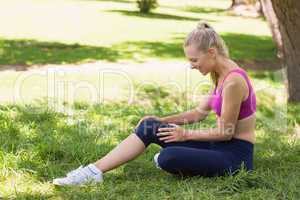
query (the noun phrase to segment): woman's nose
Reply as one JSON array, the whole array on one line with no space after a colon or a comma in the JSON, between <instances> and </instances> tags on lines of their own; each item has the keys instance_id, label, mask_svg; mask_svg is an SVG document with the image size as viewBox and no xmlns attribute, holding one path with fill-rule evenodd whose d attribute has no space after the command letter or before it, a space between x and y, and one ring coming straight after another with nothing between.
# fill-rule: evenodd
<instances>
[{"instance_id":1,"label":"woman's nose","mask_svg":"<svg viewBox=\"0 0 300 200\"><path fill-rule=\"evenodd\" d=\"M192 69L194 67L189 63L187 63L186 66L186 68L188 68Z\"/></svg>"},{"instance_id":2,"label":"woman's nose","mask_svg":"<svg viewBox=\"0 0 300 200\"><path fill-rule=\"evenodd\" d=\"M192 64L190 64L190 68L193 69L197 68Z\"/></svg>"}]
</instances>

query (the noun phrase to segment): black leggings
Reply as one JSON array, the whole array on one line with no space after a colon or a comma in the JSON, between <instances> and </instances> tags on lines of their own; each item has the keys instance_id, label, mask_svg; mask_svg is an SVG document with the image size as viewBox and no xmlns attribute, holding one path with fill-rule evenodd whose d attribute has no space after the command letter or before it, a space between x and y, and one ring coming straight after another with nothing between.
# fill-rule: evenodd
<instances>
[{"instance_id":1,"label":"black leggings","mask_svg":"<svg viewBox=\"0 0 300 200\"><path fill-rule=\"evenodd\" d=\"M241 168L242 162L246 170L253 170L253 144L244 140L233 138L229 141L211 142L196 141L174 142L165 143L164 141L160 141L157 136L158 128L171 126L168 124L164 124L153 118L149 118L142 121L139 126L135 130L135 134L142 140L146 148L149 144L154 143L160 145L162 149L158 158L158 163L161 168L166 171L173 174L186 175L192 176L197 175L212 177L210 176L219 176L227 174L234 174Z\"/></svg>"}]
</instances>

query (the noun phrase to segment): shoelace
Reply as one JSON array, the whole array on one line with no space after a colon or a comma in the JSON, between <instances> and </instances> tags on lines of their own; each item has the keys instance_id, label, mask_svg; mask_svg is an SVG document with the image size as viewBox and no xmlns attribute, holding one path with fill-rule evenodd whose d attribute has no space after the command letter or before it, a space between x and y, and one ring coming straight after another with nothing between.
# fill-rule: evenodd
<instances>
[{"instance_id":1,"label":"shoelace","mask_svg":"<svg viewBox=\"0 0 300 200\"><path fill-rule=\"evenodd\" d=\"M68 173L67 172L67 177L70 176L74 175L74 174L78 173L79 170L83 168L82 164L81 166L76 169L73 170Z\"/></svg>"},{"instance_id":2,"label":"shoelace","mask_svg":"<svg viewBox=\"0 0 300 200\"><path fill-rule=\"evenodd\" d=\"M80 167L70 172L69 172L67 177L69 181L75 184L79 184L83 182L87 182L89 180L93 178L89 177L89 174L85 172L84 168L81 165Z\"/></svg>"}]
</instances>

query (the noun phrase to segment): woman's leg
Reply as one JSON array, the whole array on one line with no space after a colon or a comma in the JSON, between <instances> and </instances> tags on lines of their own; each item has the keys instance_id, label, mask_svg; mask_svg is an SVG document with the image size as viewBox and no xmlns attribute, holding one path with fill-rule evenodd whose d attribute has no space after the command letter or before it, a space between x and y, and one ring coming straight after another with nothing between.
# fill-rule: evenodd
<instances>
[{"instance_id":1,"label":"woman's leg","mask_svg":"<svg viewBox=\"0 0 300 200\"><path fill-rule=\"evenodd\" d=\"M155 134L157 130L161 123L154 119L150 118L146 118L139 124L135 130L135 133L131 134L106 155L99 160L95 162L96 167L104 173L117 167L131 160L132 160L138 156L143 153L150 143L157 143L161 142L155 138ZM164 146L162 143L158 145Z\"/></svg>"},{"instance_id":2,"label":"woman's leg","mask_svg":"<svg viewBox=\"0 0 300 200\"><path fill-rule=\"evenodd\" d=\"M164 170L170 173L180 175L188 175L192 176L197 175L205 176L209 177L219 175L223 175L226 173L233 173L236 169L235 165L232 162L231 156L224 152L220 151L205 149L199 149L187 147L179 146L173 146L171 147L167 147L162 150L158 159L159 166Z\"/></svg>"},{"instance_id":3,"label":"woman's leg","mask_svg":"<svg viewBox=\"0 0 300 200\"><path fill-rule=\"evenodd\" d=\"M103 181L103 173L113 169L133 159L139 155L145 150L145 146L142 140L138 138L136 134L131 134L111 151L106 155L102 158L94 163L95 164L90 164L84 167L81 166L78 168L69 172L65 177L57 178L53 179L53 184L62 186L67 185L80 185L85 184L89 182L99 182Z\"/></svg>"},{"instance_id":4,"label":"woman's leg","mask_svg":"<svg viewBox=\"0 0 300 200\"><path fill-rule=\"evenodd\" d=\"M103 173L107 171L111 170L135 158L139 155L143 153L145 149L145 146L143 142L138 138L136 134L131 134L119 144L112 150L107 154L95 163L96 167L102 171Z\"/></svg>"},{"instance_id":5,"label":"woman's leg","mask_svg":"<svg viewBox=\"0 0 300 200\"><path fill-rule=\"evenodd\" d=\"M168 125L164 124L154 119L149 118L142 121L135 130L135 134L130 135L111 151L106 155L94 164L90 164L85 167L81 167L68 173L66 177L61 178L57 178L53 180L53 184L58 185L79 185L84 184L91 181L94 182L99 182L103 181L103 173L113 169L135 158L142 153L149 144L155 143L163 147L179 145L186 146L192 146L200 148L209 148L210 143L204 142L177 142L165 143L159 140L156 134L159 127Z\"/></svg>"},{"instance_id":6,"label":"woman's leg","mask_svg":"<svg viewBox=\"0 0 300 200\"><path fill-rule=\"evenodd\" d=\"M148 137L154 132L158 130L159 121L148 118L150 119L144 119L136 128L134 133L130 135L120 143L116 147L103 157L99 160L95 162L95 166L104 173L117 167L135 158L144 152L145 148L151 143L153 139ZM142 138L141 135L146 136Z\"/></svg>"},{"instance_id":7,"label":"woman's leg","mask_svg":"<svg viewBox=\"0 0 300 200\"><path fill-rule=\"evenodd\" d=\"M160 141L156 135L159 127L165 127L169 125L163 124L157 120L152 118L144 119L135 130L135 134L130 135L111 151L106 155L95 163L98 169L102 171L103 173L107 171L111 170L133 159L142 154L149 144L154 143L159 145L164 148L168 146L184 146L198 148L208 149L211 143L207 142L197 142L193 141L183 142L177 142L165 143L162 141Z\"/></svg>"},{"instance_id":8,"label":"woman's leg","mask_svg":"<svg viewBox=\"0 0 300 200\"><path fill-rule=\"evenodd\" d=\"M163 148L160 153L157 160L159 165L162 169L174 174L193 175L211 176L218 175L222 175L227 172L230 173L235 170L236 170L237 166L236 164L237 160L233 163L233 156L229 153L227 153L221 150L215 149L215 144L211 142L196 141L174 142L166 143L160 140L157 135L157 131L159 127L163 127L170 126L169 124L163 124L157 120L149 118L145 120L139 125L135 131L136 134L146 147L150 144L153 143L160 145Z\"/></svg>"},{"instance_id":9,"label":"woman's leg","mask_svg":"<svg viewBox=\"0 0 300 200\"><path fill-rule=\"evenodd\" d=\"M160 136L157 136L158 130L158 128L172 127L172 125L164 123L152 118L147 118L149 119L146 119L136 128L135 133L143 142L145 146L146 147L152 143L156 144L164 148L166 147L173 146L183 146L196 148L205 149L210 149L212 142L196 141L172 142L166 143L163 141L159 140Z\"/></svg>"}]
</instances>

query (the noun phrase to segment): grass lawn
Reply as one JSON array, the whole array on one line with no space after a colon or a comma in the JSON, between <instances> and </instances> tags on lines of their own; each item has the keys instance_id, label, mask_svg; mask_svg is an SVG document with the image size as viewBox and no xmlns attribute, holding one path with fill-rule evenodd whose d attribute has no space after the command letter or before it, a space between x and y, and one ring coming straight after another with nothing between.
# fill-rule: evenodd
<instances>
[{"instance_id":1,"label":"grass lawn","mask_svg":"<svg viewBox=\"0 0 300 200\"><path fill-rule=\"evenodd\" d=\"M140 62L150 59L184 59L182 44L185 35L194 28L200 19L211 23L224 38L230 48L232 57L237 60L250 59L275 59L275 49L270 36L270 32L266 22L261 19L252 19L227 15L225 10L230 4L230 0L205 0L197 2L177 3L173 1L160 1L160 7L151 14L141 15L137 12L135 1L53 1L45 0L41 1L31 0L20 1L13 0L1 2L0 13L0 46L2 58L0 61L0 65L13 64L24 64L28 65L39 64L48 64L75 63L93 60L105 60L115 62L121 60L132 60Z\"/></svg>"},{"instance_id":2,"label":"grass lawn","mask_svg":"<svg viewBox=\"0 0 300 200\"><path fill-rule=\"evenodd\" d=\"M56 112L50 109L43 103L18 106L0 106L0 144L1 148L0 157L0 186L2 197L8 199L146 199L299 199L299 183L300 144L291 131L293 121L300 122L300 118L294 118L288 115L283 115L278 119L278 113L281 107L270 102L274 97L263 92L258 95L261 100L259 104L257 126L257 138L254 161L255 172L249 173L242 171L236 176L230 177L207 178L197 177L184 178L173 176L156 168L152 159L154 154L159 151L159 146L153 144L149 146L139 158L105 174L103 183L94 186L58 188L50 184L52 178L62 175L81 164L85 165L108 153L112 148L131 133L135 125L141 117L147 114L152 114L161 116L186 110L188 105L182 95L175 95L162 88L147 87L139 93L139 103L129 105L125 102L121 102L93 105L85 103L77 103L73 105L64 105L69 109L73 109L71 114ZM214 125L215 116L211 114L204 122L190 128L205 127ZM294 114L299 112L299 106L292 110Z\"/></svg>"},{"instance_id":3,"label":"grass lawn","mask_svg":"<svg viewBox=\"0 0 300 200\"><path fill-rule=\"evenodd\" d=\"M147 81L153 84L164 84L170 80L175 80L180 87L189 89L202 82L207 82L207 78L186 70L182 44L185 36L195 26L199 19L205 20L212 24L223 37L228 44L232 58L245 64L244 68L251 66L256 62L263 62L262 67L269 68L276 64L275 57L275 48L266 22L261 19L254 19L231 16L224 11L230 4L230 0L219 0L195 2L189 1L184 2L166 1L160 1L160 7L151 14L145 15L138 15L135 1L52 1L46 0L40 1L32 0L18 1L0 1L0 71L17 66L21 68L31 68L47 64L58 66L62 64L67 65L82 64L97 61L121 63L113 67L104 63L97 65L87 64L81 68L88 66L95 69L92 73L85 73L83 77L81 72L76 72L62 70L63 76L58 75L60 70L55 70L56 82L50 77L52 72L45 70L40 73L17 71L6 71L0 74L1 81L0 90L0 102L28 103L41 98L53 98L58 101L74 102L64 94L58 95L49 94L50 84L55 88L59 87L59 81L68 84L72 84L75 88L82 83L95 91L100 91L99 72L102 68L111 68L115 71L120 67L132 81L139 83ZM126 82L123 78L109 76L105 84L105 98L114 99L121 97L128 97ZM87 98L90 90L84 88L76 89L76 95L72 95L74 101L93 101ZM267 72L260 72L257 77L276 79L281 76L281 71L275 74ZM139 64L132 67L133 63L149 62L149 68ZM191 74L190 84L186 84L186 74ZM64 93L66 94L73 90L65 86ZM161 71L157 74L153 67L157 67ZM175 62L182 62L181 69ZM15 95L16 89L19 94L22 98ZM176 73L171 74L167 72L176 70ZM155 63L151 61L160 61L163 63ZM169 74L167 81L165 73ZM176 69L172 68L172 61ZM21 80L22 86L18 86ZM257 73L251 74L256 77Z\"/></svg>"},{"instance_id":4,"label":"grass lawn","mask_svg":"<svg viewBox=\"0 0 300 200\"><path fill-rule=\"evenodd\" d=\"M58 188L49 183L53 178L64 174L71 169L91 162L104 155L131 133L138 120L145 115L157 115L161 116L184 111L194 106L202 95L206 94L210 87L208 78L188 69L182 50L182 43L185 36L196 24L200 18L212 24L228 44L232 58L238 62L276 64L275 49L267 24L263 19L252 19L229 15L225 10L230 4L230 0L175 1L171 0L160 1L160 7L151 14L141 15L137 12L135 0L42 0L0 1L0 163L0 199L299 199L300 173L298 169L300 162L300 145L294 130L299 121L300 106L287 106L281 71L248 71L252 79L257 95L258 102L254 172L250 173L242 171L235 177L204 178L200 177L184 178L175 177L155 168L152 157L160 148L152 144L139 158L105 174L105 183L94 186ZM198 126L207 127L214 126L214 114ZM33 69L26 71L9 70L15 66ZM101 78L102 70L108 70L106 76Z\"/></svg>"}]
</instances>

